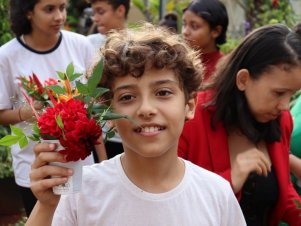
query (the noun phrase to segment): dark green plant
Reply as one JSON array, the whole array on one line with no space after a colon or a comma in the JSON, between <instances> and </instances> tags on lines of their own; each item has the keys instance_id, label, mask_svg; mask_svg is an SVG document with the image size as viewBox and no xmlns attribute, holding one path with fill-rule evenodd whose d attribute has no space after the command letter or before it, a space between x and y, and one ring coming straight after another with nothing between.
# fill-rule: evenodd
<instances>
[{"instance_id":1,"label":"dark green plant","mask_svg":"<svg viewBox=\"0 0 301 226\"><path fill-rule=\"evenodd\" d=\"M8 15L8 0L0 0L0 29L1 33L0 38L0 46L7 42L14 37L10 29L10 27Z\"/></svg>"},{"instance_id":2,"label":"dark green plant","mask_svg":"<svg viewBox=\"0 0 301 226\"><path fill-rule=\"evenodd\" d=\"M250 24L250 30L264 25L271 24L281 23L286 25L289 27L293 27L298 19L298 18L291 5L290 0L245 0L245 1L241 0L237 3L244 9L246 17L246 21Z\"/></svg>"},{"instance_id":3,"label":"dark green plant","mask_svg":"<svg viewBox=\"0 0 301 226\"><path fill-rule=\"evenodd\" d=\"M4 178L13 177L12 160L10 149L9 147L1 146L0 144L0 179ZM0 139L9 133L8 128L0 125Z\"/></svg>"}]
</instances>

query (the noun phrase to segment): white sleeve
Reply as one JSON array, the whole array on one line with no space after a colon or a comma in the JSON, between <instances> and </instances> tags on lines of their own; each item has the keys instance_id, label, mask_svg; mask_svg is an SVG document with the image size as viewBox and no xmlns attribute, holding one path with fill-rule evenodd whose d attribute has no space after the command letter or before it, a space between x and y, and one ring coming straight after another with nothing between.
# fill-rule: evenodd
<instances>
[{"instance_id":1,"label":"white sleeve","mask_svg":"<svg viewBox=\"0 0 301 226\"><path fill-rule=\"evenodd\" d=\"M222 219L224 219L222 223L219 225L228 226L234 226L232 225L239 226L246 226L246 224L242 211L238 202L230 186L229 185L229 190L227 190L228 195L226 204L225 202L224 205L224 209Z\"/></svg>"},{"instance_id":2,"label":"white sleeve","mask_svg":"<svg viewBox=\"0 0 301 226\"><path fill-rule=\"evenodd\" d=\"M72 194L70 195L62 195L59 203L56 209L52 222L52 226L73 226L77 225L76 210L76 206L74 196L76 195Z\"/></svg>"},{"instance_id":3,"label":"white sleeve","mask_svg":"<svg viewBox=\"0 0 301 226\"><path fill-rule=\"evenodd\" d=\"M14 96L16 96L16 94L14 88L15 87L13 83L13 76L9 74L8 69L7 71L7 66L5 66L5 61L4 63L2 58L2 61L0 56L0 58L0 102L0 110L7 109L11 109L13 105L12 102Z\"/></svg>"}]
</instances>

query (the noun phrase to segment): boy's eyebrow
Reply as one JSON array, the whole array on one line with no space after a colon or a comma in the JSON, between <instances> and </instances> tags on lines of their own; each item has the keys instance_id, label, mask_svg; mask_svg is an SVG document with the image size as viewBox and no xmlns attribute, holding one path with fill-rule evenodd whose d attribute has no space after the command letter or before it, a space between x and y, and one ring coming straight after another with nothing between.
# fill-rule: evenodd
<instances>
[{"instance_id":1,"label":"boy's eyebrow","mask_svg":"<svg viewBox=\"0 0 301 226\"><path fill-rule=\"evenodd\" d=\"M161 80L155 81L151 83L151 86L155 86L154 87L159 85L166 84L173 84L173 83L177 85L178 85L178 82L173 80L167 79L165 80ZM127 85L122 85L118 87L113 90L113 93L120 90L134 88L138 85L134 84L125 84Z\"/></svg>"}]
</instances>

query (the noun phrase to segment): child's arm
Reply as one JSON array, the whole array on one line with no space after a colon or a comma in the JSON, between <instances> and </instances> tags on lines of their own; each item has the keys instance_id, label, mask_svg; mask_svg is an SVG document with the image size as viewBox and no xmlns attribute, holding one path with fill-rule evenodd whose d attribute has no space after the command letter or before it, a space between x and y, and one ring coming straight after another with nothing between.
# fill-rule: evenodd
<instances>
[{"instance_id":1,"label":"child's arm","mask_svg":"<svg viewBox=\"0 0 301 226\"><path fill-rule=\"evenodd\" d=\"M31 185L31 189L34 194L38 200L26 224L26 225L30 226L51 225L52 219L56 208L60 200L60 196L53 193L52 188L57 185L62 184L67 182L67 177L72 175L72 171L62 167L54 166L47 164L50 162L65 162L64 156L59 153L55 151L55 144L42 143L36 145L34 149L35 154L36 158L32 165L32 169L30 175ZM51 178L52 175L61 176L60 178Z\"/></svg>"},{"instance_id":2,"label":"child's arm","mask_svg":"<svg viewBox=\"0 0 301 226\"><path fill-rule=\"evenodd\" d=\"M296 156L292 154L289 155L289 159L290 171L299 179L301 179L301 159Z\"/></svg>"},{"instance_id":3,"label":"child's arm","mask_svg":"<svg viewBox=\"0 0 301 226\"><path fill-rule=\"evenodd\" d=\"M102 138L101 136L98 140L99 143L100 141L100 144L96 145L95 144L95 148L99 161L100 162L104 160L105 160L109 159L107 157L106 150L103 139Z\"/></svg>"}]
</instances>

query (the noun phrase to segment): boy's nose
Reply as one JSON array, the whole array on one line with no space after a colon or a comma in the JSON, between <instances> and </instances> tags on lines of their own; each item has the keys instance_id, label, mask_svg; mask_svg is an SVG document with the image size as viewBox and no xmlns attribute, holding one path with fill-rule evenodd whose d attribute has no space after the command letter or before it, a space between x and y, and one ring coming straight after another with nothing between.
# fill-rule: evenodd
<instances>
[{"instance_id":1,"label":"boy's nose","mask_svg":"<svg viewBox=\"0 0 301 226\"><path fill-rule=\"evenodd\" d=\"M152 101L148 101L144 100L145 101L142 101L138 109L137 114L141 117L145 118L149 118L155 115L157 111L155 107L151 102Z\"/></svg>"}]
</instances>

